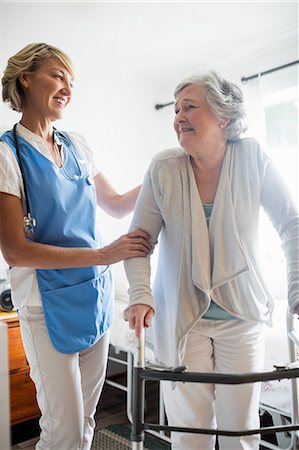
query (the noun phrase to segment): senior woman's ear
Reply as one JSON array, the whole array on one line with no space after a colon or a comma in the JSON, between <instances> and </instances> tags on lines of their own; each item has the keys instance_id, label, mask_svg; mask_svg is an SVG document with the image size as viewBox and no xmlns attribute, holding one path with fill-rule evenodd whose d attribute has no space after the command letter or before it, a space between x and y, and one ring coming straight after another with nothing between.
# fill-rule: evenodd
<instances>
[{"instance_id":1,"label":"senior woman's ear","mask_svg":"<svg viewBox=\"0 0 299 450\"><path fill-rule=\"evenodd\" d=\"M220 128L226 128L230 121L230 119L226 119L228 120L222 120L219 124Z\"/></svg>"}]
</instances>

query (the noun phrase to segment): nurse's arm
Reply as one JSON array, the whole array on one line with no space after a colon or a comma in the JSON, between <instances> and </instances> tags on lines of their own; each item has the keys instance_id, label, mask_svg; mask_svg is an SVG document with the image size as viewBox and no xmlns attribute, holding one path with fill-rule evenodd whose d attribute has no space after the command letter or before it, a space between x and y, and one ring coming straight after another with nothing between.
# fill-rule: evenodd
<instances>
[{"instance_id":1,"label":"nurse's arm","mask_svg":"<svg viewBox=\"0 0 299 450\"><path fill-rule=\"evenodd\" d=\"M38 243L26 238L23 225L23 212L21 200L19 197L4 193L0 193L0 248L4 258L9 266L13 266L30 267L38 269L58 269L65 268L86 267L90 266L112 264L131 257L140 256L146 256L150 250L150 246L148 242L149 235L142 231L131 232L119 238L106 246L102 248L68 248Z\"/></svg>"},{"instance_id":2,"label":"nurse's arm","mask_svg":"<svg viewBox=\"0 0 299 450\"><path fill-rule=\"evenodd\" d=\"M139 185L125 193L121 194L117 193L103 174L100 171L94 178L97 200L97 204L106 212L110 215L117 218L121 218L133 211L138 194L141 186Z\"/></svg>"}]
</instances>

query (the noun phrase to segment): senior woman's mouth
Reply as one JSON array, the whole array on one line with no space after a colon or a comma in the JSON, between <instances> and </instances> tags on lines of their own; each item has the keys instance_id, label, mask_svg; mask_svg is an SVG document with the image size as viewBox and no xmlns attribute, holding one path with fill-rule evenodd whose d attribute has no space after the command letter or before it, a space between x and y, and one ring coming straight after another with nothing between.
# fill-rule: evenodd
<instances>
[{"instance_id":1,"label":"senior woman's mouth","mask_svg":"<svg viewBox=\"0 0 299 450\"><path fill-rule=\"evenodd\" d=\"M189 131L194 131L194 129L189 127L185 127L180 129L180 133L191 132Z\"/></svg>"}]
</instances>

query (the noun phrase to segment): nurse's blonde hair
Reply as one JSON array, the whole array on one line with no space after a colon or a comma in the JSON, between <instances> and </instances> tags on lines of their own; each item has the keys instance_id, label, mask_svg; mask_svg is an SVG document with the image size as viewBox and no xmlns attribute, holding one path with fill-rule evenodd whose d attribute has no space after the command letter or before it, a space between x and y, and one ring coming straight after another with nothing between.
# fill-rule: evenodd
<instances>
[{"instance_id":1,"label":"nurse's blonde hair","mask_svg":"<svg viewBox=\"0 0 299 450\"><path fill-rule=\"evenodd\" d=\"M26 46L13 56L8 59L8 62L2 78L2 97L3 101L8 103L11 108L21 113L24 105L24 96L21 84L19 80L20 75L26 72L28 73L32 73L36 72L43 62L50 57L54 57L60 60L62 63L71 74L73 77L74 73L73 64L70 58L62 51L56 47L43 43L33 43Z\"/></svg>"}]
</instances>

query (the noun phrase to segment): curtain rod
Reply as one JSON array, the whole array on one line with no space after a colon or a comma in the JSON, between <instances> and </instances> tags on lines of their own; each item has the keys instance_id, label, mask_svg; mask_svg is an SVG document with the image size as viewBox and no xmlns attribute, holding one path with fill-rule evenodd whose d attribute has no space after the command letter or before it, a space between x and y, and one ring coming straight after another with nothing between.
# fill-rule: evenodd
<instances>
[{"instance_id":1,"label":"curtain rod","mask_svg":"<svg viewBox=\"0 0 299 450\"><path fill-rule=\"evenodd\" d=\"M270 69L253 75L247 77L243 77L241 78L241 82L244 84L248 81L258 77L261 76L289 67L299 63L299 60L296 60L289 63ZM167 106L171 105L175 103L174 101L163 104L155 104L155 109L158 110Z\"/></svg>"},{"instance_id":2,"label":"curtain rod","mask_svg":"<svg viewBox=\"0 0 299 450\"><path fill-rule=\"evenodd\" d=\"M243 84L252 79L277 71L299 63L299 60L296 60L289 63L273 68L256 74L247 77L243 77L242 76L241 81Z\"/></svg>"},{"instance_id":3,"label":"curtain rod","mask_svg":"<svg viewBox=\"0 0 299 450\"><path fill-rule=\"evenodd\" d=\"M159 110L160 109L173 104L176 102L173 101L168 103L162 104L155 104L155 109Z\"/></svg>"}]
</instances>

